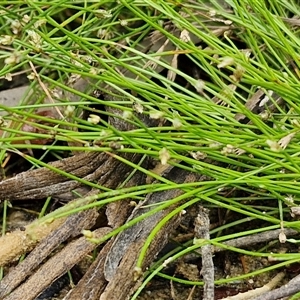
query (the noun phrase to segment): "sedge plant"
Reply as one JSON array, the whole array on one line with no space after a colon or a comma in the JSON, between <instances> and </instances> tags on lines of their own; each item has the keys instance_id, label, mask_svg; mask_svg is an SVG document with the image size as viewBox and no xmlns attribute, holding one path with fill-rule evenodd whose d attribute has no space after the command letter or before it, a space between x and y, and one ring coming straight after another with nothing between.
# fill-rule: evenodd
<instances>
[{"instance_id":1,"label":"sedge plant","mask_svg":"<svg viewBox=\"0 0 300 300\"><path fill-rule=\"evenodd\" d=\"M130 197L137 202L150 192L181 188L183 196L156 205L144 218L177 202L179 208L161 221L149 237L141 253L137 265L141 266L148 245L160 229L172 216L197 203L212 208L220 208L238 215L238 219L213 229L210 241L203 241L193 245L191 241L163 259L176 259L208 243L238 253L263 257L269 256L268 248L248 251L233 247L227 248L222 242L235 238L273 229L299 228L299 221L288 216L289 208L297 205L300 198L299 137L300 124L299 113L299 23L292 17L300 14L296 1L135 1L70 1L64 0L34 1L17 1L6 2L0 0L0 76L2 84L20 74L27 76L28 88L18 105L9 106L1 104L2 113L0 159L4 163L6 155L13 152L22 156L32 164L33 168L50 167L42 158L31 156L32 151L39 149L52 154L59 159L62 152L74 153L80 151L112 152L111 143L116 142L122 146L114 152L114 157L155 179L155 183L127 188L121 184L117 190L110 190L57 169L53 170L102 191L88 201L80 200L71 207L66 206L48 215L41 214L40 222L93 207L102 207L109 203ZM162 163L207 176L208 180L194 183L177 184L160 175L124 159L121 153L136 153ZM120 118L132 124L134 129L127 131L117 130L104 119L82 119L82 111L94 112L92 105L107 106L123 112ZM299 261L300 257L297 252L276 254L276 258L282 262L267 268L232 278L215 280L217 285L246 278ZM204 282L189 282L163 273L163 263L160 259L146 272L144 283L134 296L138 295L148 282L156 275L186 284L202 285ZM259 90L267 100L259 106L262 113L253 112L247 105ZM193 77L177 64L184 55L199 73ZM158 126L147 126L137 117L137 113L161 121ZM51 118L36 113L40 109L54 109L60 118ZM97 97L92 93L97 89L112 94L110 101ZM107 239L141 220L137 219L115 230L102 240ZM151 45L142 43L155 33L158 37ZM24 132L23 124L39 128L34 132ZM257 221L263 222L264 227L248 228ZM113 116L113 110L100 112L109 117ZM42 145L36 141L49 139L53 141ZM84 82L83 88L73 84L80 80ZM3 225L7 210L3 209ZM287 243L299 243L290 238ZM244 121L238 120L237 115L242 115ZM274 107L270 109L266 101Z\"/></svg>"}]
</instances>

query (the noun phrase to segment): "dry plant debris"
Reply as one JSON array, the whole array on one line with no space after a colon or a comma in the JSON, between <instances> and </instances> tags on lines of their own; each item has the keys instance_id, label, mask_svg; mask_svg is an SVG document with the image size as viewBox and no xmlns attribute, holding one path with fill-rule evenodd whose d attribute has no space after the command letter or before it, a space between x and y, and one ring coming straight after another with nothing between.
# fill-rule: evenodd
<instances>
[{"instance_id":1,"label":"dry plant debris","mask_svg":"<svg viewBox=\"0 0 300 300\"><path fill-rule=\"evenodd\" d=\"M184 215L181 202L177 202L153 213L152 208L184 195L184 188L173 188L169 190L150 192L137 204L130 198L110 203L99 209L93 206L102 192L117 189L128 175L135 172L124 188L156 183L155 179L133 168L140 163L142 155L128 151L124 153L120 141L112 141L109 151L98 152L96 143L92 145L96 151L73 151L73 156L49 163L40 168L19 173L0 182L0 199L21 202L41 200L50 196L60 200L67 199L72 191L80 191L81 195L48 215L0 238L0 266L12 266L0 283L0 298L4 300L33 300L59 278L82 261L94 250L97 256L87 268L74 287L69 290L63 299L100 300L127 300L143 283L143 276L153 264L164 248L170 246L170 238L184 229L187 236L191 236L190 223L194 224L194 238L208 242L193 252L183 256L175 268L171 256L164 265L169 274L178 274L188 280L203 278L204 286L201 290L195 287L189 289L187 299L193 299L203 293L202 299L275 299L291 295L299 291L298 275L283 286L272 291L284 278L286 272L280 272L270 280L266 277L261 287L241 285L239 293L225 288L225 293L238 294L234 296L223 296L214 284L216 269L232 270L237 260L231 260L226 250L232 248L247 248L260 244L278 240L282 243L288 238L298 235L298 231L286 228L259 233L222 242L215 246L209 244L211 219L217 219L212 216L219 208L212 207L210 212L205 208L193 205L188 214ZM190 50L182 50L157 29L143 39L136 47L142 54L139 64L144 71L150 69L161 75L165 70L165 65L171 66L164 75L169 81L180 85L182 79L175 71L181 68L181 59ZM138 128L127 119L132 116L147 128L169 126L170 122L176 130L183 126L175 111L173 120L164 120L164 113L155 108L144 113L144 107L135 102L135 114L109 105L111 100L124 101L124 96L114 87L102 83L98 86L102 91L105 104L102 109L110 127L125 132ZM218 69L235 67L229 78L233 81L225 83L218 94L213 97L206 92L201 70L189 60L195 82L185 82L186 87L194 90L219 108L231 106L230 97L237 91L245 73L241 66L235 66L235 61L229 57L218 58L217 52L214 60ZM172 160L168 149L164 146L159 152L160 163L153 167L151 159L147 157L142 166L145 170L154 170L151 174L158 175L166 182L179 184L201 183L212 180L211 176L179 167L181 160ZM250 127L254 124L247 114L256 114L262 121L269 114L279 111L284 104L283 97L257 87L244 104L243 113L239 112L232 117L235 121ZM46 144L53 141L50 132L42 129L45 122L30 118L12 121L6 128L7 132L12 131L19 126L23 132L46 134L44 139L25 141L25 143ZM213 36L229 38L235 28L229 20L215 17L211 11L202 15L210 22L207 27ZM206 44L196 35L170 21L165 21L163 30L172 34L173 38L185 43L197 44L200 49ZM150 79L130 69L122 69L114 68L121 76L140 84L146 84ZM268 144L274 152L285 149L299 131L285 135L277 143L270 140ZM68 84L80 92L93 89L95 82L80 77L74 82ZM53 105L55 101L31 61L30 66L41 88ZM193 158L218 168L221 163L206 157L201 151L189 152ZM246 151L228 143L220 153L225 156L232 154L242 156ZM56 109L42 112L36 112L36 116L46 116L55 121L63 119L61 111ZM152 239L141 263L139 257L151 234L166 218L167 220ZM162 297L177 299L177 284L171 280L169 294ZM59 93L67 96L70 101L77 101L80 97L67 90ZM131 47L125 43L114 43L115 48L126 52ZM89 113L90 123L97 125L101 119L99 115ZM222 257L224 251L224 266L215 266L215 257ZM244 259L238 272L252 269ZM68 211L85 206L86 210L67 215ZM287 23L298 26L299 21L284 17ZM115 236L110 237L111 233L121 226L125 228ZM228 14L232 13L225 2L220 1ZM195 276L186 270L199 269ZM27 154L20 151L14 151L19 155L26 158ZM145 55L154 55L155 60L147 60ZM20 263L15 263L22 255L26 256ZM196 21L195 28L205 30ZM294 69L293 63L288 63L288 69ZM139 299L147 299L147 292ZM135 219L141 220L129 227ZM137 55L134 50L128 57ZM96 184L104 190L95 189ZM235 189L228 191L228 197ZM152 293L152 299L159 299ZM163 57L162 53L172 53ZM196 207L196 215L191 211ZM52 218L58 215L64 216L60 218ZM229 167L228 161L222 164Z\"/></svg>"}]
</instances>

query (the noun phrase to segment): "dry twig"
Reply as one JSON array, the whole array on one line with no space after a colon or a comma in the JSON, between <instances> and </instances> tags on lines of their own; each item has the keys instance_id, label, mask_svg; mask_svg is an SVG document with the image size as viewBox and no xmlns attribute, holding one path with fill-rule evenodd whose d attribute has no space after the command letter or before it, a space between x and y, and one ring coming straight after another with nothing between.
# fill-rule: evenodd
<instances>
[{"instance_id":1,"label":"dry twig","mask_svg":"<svg viewBox=\"0 0 300 300\"><path fill-rule=\"evenodd\" d=\"M209 244L201 247L202 266L201 273L203 277L204 283L203 300L214 300L214 266L212 256L212 248ZM210 223L209 219L208 210L200 206L199 213L196 218L195 223L195 237L198 239L203 239L208 240L210 239L209 228Z\"/></svg>"},{"instance_id":2,"label":"dry twig","mask_svg":"<svg viewBox=\"0 0 300 300\"><path fill-rule=\"evenodd\" d=\"M291 296L299 292L300 292L300 275L299 275L295 277L290 281L286 284L277 289L267 292L264 294L253 299L254 300L273 300L282 299L282 298Z\"/></svg>"},{"instance_id":3,"label":"dry twig","mask_svg":"<svg viewBox=\"0 0 300 300\"><path fill-rule=\"evenodd\" d=\"M59 227L42 240L40 244L20 263L7 274L0 282L0 298L8 294L30 275L49 254L53 251L63 242L70 237L74 237L80 233L84 229L90 229L94 224L98 215L97 210L90 210L88 211L84 211L74 215L69 216L65 222Z\"/></svg>"},{"instance_id":4,"label":"dry twig","mask_svg":"<svg viewBox=\"0 0 300 300\"><path fill-rule=\"evenodd\" d=\"M257 288L253 290L250 290L244 293L240 293L234 296L233 296L221 299L223 300L246 300L244 299L266 300L265 296L263 294L266 292L271 290L272 289L284 278L285 274L286 273L280 272L282 273L279 273L267 284L260 288ZM259 295L263 295L256 298L253 298ZM268 298L268 300L272 299L270 298ZM277 299L279 298L274 298Z\"/></svg>"},{"instance_id":5,"label":"dry twig","mask_svg":"<svg viewBox=\"0 0 300 300\"><path fill-rule=\"evenodd\" d=\"M62 275L69 270L86 255L94 249L97 245L94 243L88 241L85 237L82 237L77 240L69 244L61 251L52 257L36 272L24 283L20 286L8 296L3 299L6 300L30 300L34 299L56 279ZM93 233L93 238L100 238L109 233L112 228L105 228L96 229Z\"/></svg>"}]
</instances>

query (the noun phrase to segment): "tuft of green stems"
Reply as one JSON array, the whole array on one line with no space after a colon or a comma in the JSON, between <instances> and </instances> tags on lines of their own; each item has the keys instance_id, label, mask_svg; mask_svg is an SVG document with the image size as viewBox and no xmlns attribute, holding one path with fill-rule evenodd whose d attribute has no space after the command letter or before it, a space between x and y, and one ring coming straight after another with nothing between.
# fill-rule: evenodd
<instances>
[{"instance_id":1,"label":"tuft of green stems","mask_svg":"<svg viewBox=\"0 0 300 300\"><path fill-rule=\"evenodd\" d=\"M240 213L242 223L248 220L262 220L266 226L249 232L240 231L237 221L228 224L212 231L212 240L203 242L224 247L220 241L232 238L225 230L234 228L236 237L282 227L299 228L299 221L291 219L285 220L288 209L291 205L298 205L300 197L299 174L299 126L300 93L299 84L299 27L291 23L291 16L300 14L299 5L294 1L226 1L226 9L217 1L117 1L85 1L79 2L58 0L22 2L16 0L7 5L6 1L1 1L0 36L8 35L14 39L11 44L0 48L0 77L2 82L7 75L22 71L30 76L33 65L39 77L33 76L27 93L17 106L0 108L8 113L3 119L7 122L19 122L18 127L2 126L0 161L4 161L7 152L19 153L36 167L51 167L43 161L20 152L29 149L42 149L47 152L72 151L88 151L111 152L110 142L117 141L125 147L115 154L115 158L156 179L156 184L134 187L127 189L122 186L116 191L106 190L102 187L65 173L60 170L55 171L103 191L87 205L77 205L41 218L41 223L49 217L54 218L129 197L139 200L147 193L175 188L184 190L184 195L154 207L144 218L174 203L180 203L179 208L160 222L148 239L141 253L138 264L142 264L147 247L153 237L172 215L198 202L211 207L220 207ZM156 174L122 158L119 154L129 152L161 160L160 151L164 148L168 151L168 164L209 176L210 180L193 184L175 184ZM103 119L96 125L82 119L80 113L84 109L89 110L91 105L107 105L126 112L135 129L124 132L117 130ZM266 121L246 109L245 104L259 88L267 93L271 90L285 101L283 106L277 105L277 112L271 112ZM200 81L171 64L173 56L183 52L206 76L201 91L196 89ZM147 46L142 41L154 30L165 36L174 47L148 53L143 51ZM166 126L148 127L134 115L137 103L146 115L159 113ZM298 253L280 253L279 257L284 262L247 275L252 276L299 260ZM201 46L196 45L191 41L183 41L180 36L162 25L166 21L171 21L179 31L186 30ZM64 118L54 119L37 115L37 109L46 109L55 105ZM92 97L92 91L98 88L105 92L114 94L110 102ZM163 268L161 264L153 268L134 298L154 275L169 277L160 273ZM163 69L182 77L187 84L183 86L160 73ZM76 89L71 82L73 77L84 78L88 83L84 89ZM271 148L270 141L277 145L281 139L295 133L286 147ZM197 244L178 251L171 259L175 259L201 246ZM231 248L229 250L255 256L267 256L268 249L263 253ZM22 131L22 124L34 125L44 133ZM52 138L54 142L50 145L20 142ZM106 240L141 219L137 219L105 236ZM55 103L43 103L46 96L40 82L45 85ZM250 121L246 124L238 122L234 116L238 113L245 114ZM243 74L238 81L231 76L237 69L243 70ZM12 21L20 22L20 28L17 33L12 33ZM229 57L233 64L223 67L217 66ZM68 106L75 107L73 115L64 115ZM235 191L232 196L223 195L222 190ZM65 145L74 141L80 142L82 146ZM6 59L16 57L15 63L5 63ZM241 276L225 280L229 282L246 277ZM60 97L56 95L55 90L64 91ZM36 34L37 43L33 43L32 34ZM217 33L216 28L224 28L223 32ZM271 199L275 206L269 207ZM219 279L216 284L226 282ZM231 153L228 148L236 150Z\"/></svg>"}]
</instances>

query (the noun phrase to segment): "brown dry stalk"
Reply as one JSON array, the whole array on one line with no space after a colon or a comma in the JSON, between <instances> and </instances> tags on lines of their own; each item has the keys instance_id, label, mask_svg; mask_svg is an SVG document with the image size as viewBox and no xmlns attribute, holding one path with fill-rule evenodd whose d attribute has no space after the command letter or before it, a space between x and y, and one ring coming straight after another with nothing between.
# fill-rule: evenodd
<instances>
[{"instance_id":1,"label":"brown dry stalk","mask_svg":"<svg viewBox=\"0 0 300 300\"><path fill-rule=\"evenodd\" d=\"M4 236L0 238L0 267L15 260L19 258L23 254L27 252L32 250L41 240L61 226L64 222L66 218L61 218L49 223L40 224L37 226L33 226L38 222L35 222L25 227L25 231L17 230L13 232L8 233Z\"/></svg>"},{"instance_id":2,"label":"brown dry stalk","mask_svg":"<svg viewBox=\"0 0 300 300\"><path fill-rule=\"evenodd\" d=\"M255 234L230 240L224 242L222 243L226 246L230 246L238 248L245 247L256 244L262 243L266 243L270 241L277 240L279 239L279 236L282 231L282 229L278 229L276 230L272 230ZM289 228L285 228L284 230L284 234L288 237L293 236L298 234L299 232L293 229ZM214 247L212 252L220 252L225 251L228 249L226 247L222 248L223 247Z\"/></svg>"},{"instance_id":3,"label":"brown dry stalk","mask_svg":"<svg viewBox=\"0 0 300 300\"><path fill-rule=\"evenodd\" d=\"M34 221L34 222L26 227L25 231L18 230L12 233L8 233L4 236L0 238L0 265L4 265L16 259L21 255L31 250L44 238L63 224L66 218L62 218L53 220L47 216L43 219ZM94 172L101 175L98 179L98 184L112 189L117 187L123 180L128 172L130 172L132 168L120 162L112 156L102 153L100 156L106 158L100 161L102 164L100 169ZM94 200L92 195L100 192L97 190L93 190L90 194L91 196L74 201L56 211L67 211ZM22 178L30 178L35 170L33 171L28 171L20 174ZM132 162L136 162L139 158L139 155L123 155L129 159L130 157ZM29 184L23 186L22 192L25 193L31 189L31 185ZM44 172L48 174L49 169L42 168L38 170L40 174ZM28 183L27 179L24 181Z\"/></svg>"},{"instance_id":4,"label":"brown dry stalk","mask_svg":"<svg viewBox=\"0 0 300 300\"><path fill-rule=\"evenodd\" d=\"M278 285L279 282L284 278L285 274L286 273L281 272L277 274L272 280L262 287L254 289L255 290L250 290L246 292L237 294L237 295L224 298L221 300L237 300L254 299L258 299L263 300L261 299L266 299L263 295L265 293L271 290ZM254 298L260 295L262 295L258 298Z\"/></svg>"},{"instance_id":5,"label":"brown dry stalk","mask_svg":"<svg viewBox=\"0 0 300 300\"><path fill-rule=\"evenodd\" d=\"M13 177L0 182L0 200L20 200L41 199L50 196L58 195L74 189L82 185L81 183L73 179L68 178L66 175L62 175L48 168L44 167L39 169L31 170L18 174ZM61 170L66 173L68 173L80 178L88 180L94 180L101 175L96 172L101 165L105 164L108 155L104 153L94 152L87 152L85 153L80 153L74 156L58 161L49 164L50 167Z\"/></svg>"},{"instance_id":6,"label":"brown dry stalk","mask_svg":"<svg viewBox=\"0 0 300 300\"><path fill-rule=\"evenodd\" d=\"M95 224L98 214L95 209L85 211L69 216L65 222L60 226L51 232L48 236L44 238L41 242L24 260L11 270L0 282L0 298L8 294L30 275L48 255L52 253L60 244L66 240L71 237L75 237L80 234L83 229L89 229ZM23 238L26 239L26 234Z\"/></svg>"},{"instance_id":7,"label":"brown dry stalk","mask_svg":"<svg viewBox=\"0 0 300 300\"><path fill-rule=\"evenodd\" d=\"M284 297L288 297L294 295L300 291L300 275L298 275L291 280L287 283L280 287L271 291L268 291L261 295L253 299L254 300L268 300L287 299Z\"/></svg>"},{"instance_id":8,"label":"brown dry stalk","mask_svg":"<svg viewBox=\"0 0 300 300\"><path fill-rule=\"evenodd\" d=\"M210 244L201 247L202 266L201 273L204 283L203 300L214 300L214 267L212 255L212 248ZM198 239L203 239L210 240L209 227L210 223L208 210L200 206L199 213L195 220L195 237Z\"/></svg>"},{"instance_id":9,"label":"brown dry stalk","mask_svg":"<svg viewBox=\"0 0 300 300\"><path fill-rule=\"evenodd\" d=\"M135 281L136 273L135 269L140 252L152 230L157 226L159 222L174 210L180 204L176 204L159 211L120 233L115 240L113 245L106 258L104 270L105 278L109 282L99 300L122 300L129 299L130 295L138 288L141 283L141 277ZM182 216L176 215L167 222L159 231L153 239L148 249L142 265L142 271L146 269L153 261L155 257L167 243L170 235L180 222ZM144 201L137 206L132 213L127 222L150 211L154 205L174 198L184 193L179 189L174 189L165 191L148 194ZM207 176L200 176L199 174L191 173L178 168L173 168L166 176L167 179L177 183L191 182L207 180Z\"/></svg>"},{"instance_id":10,"label":"brown dry stalk","mask_svg":"<svg viewBox=\"0 0 300 300\"><path fill-rule=\"evenodd\" d=\"M79 261L86 255L94 249L97 245L94 243L88 241L85 237L82 237L69 244L61 251L52 257L37 271L24 283L20 286L8 296L3 299L6 300L30 300L34 299L45 289L53 282L53 277L54 279L58 278L69 270ZM93 232L93 238L100 238L109 233L111 229L105 227L97 229Z\"/></svg>"},{"instance_id":11,"label":"brown dry stalk","mask_svg":"<svg viewBox=\"0 0 300 300\"><path fill-rule=\"evenodd\" d=\"M104 276L104 264L108 254L114 240L110 240L103 248L98 255L96 259L92 264L79 282L68 294L63 300L72 300L76 299L85 300L99 300L99 299L107 284L107 281Z\"/></svg>"}]
</instances>

